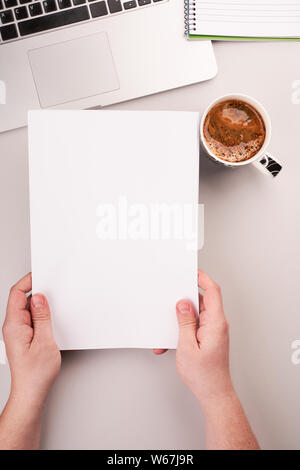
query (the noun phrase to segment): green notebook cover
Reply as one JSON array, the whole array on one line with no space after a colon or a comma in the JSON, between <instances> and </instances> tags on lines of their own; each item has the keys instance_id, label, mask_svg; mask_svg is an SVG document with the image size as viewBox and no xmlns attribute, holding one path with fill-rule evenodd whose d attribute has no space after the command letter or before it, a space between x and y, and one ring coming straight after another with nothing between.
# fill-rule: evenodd
<instances>
[{"instance_id":1,"label":"green notebook cover","mask_svg":"<svg viewBox=\"0 0 300 470\"><path fill-rule=\"evenodd\" d=\"M244 37L228 36L206 35L199 35L187 34L188 39L199 39L208 40L241 41L300 41L300 38L296 38L268 37Z\"/></svg>"}]
</instances>

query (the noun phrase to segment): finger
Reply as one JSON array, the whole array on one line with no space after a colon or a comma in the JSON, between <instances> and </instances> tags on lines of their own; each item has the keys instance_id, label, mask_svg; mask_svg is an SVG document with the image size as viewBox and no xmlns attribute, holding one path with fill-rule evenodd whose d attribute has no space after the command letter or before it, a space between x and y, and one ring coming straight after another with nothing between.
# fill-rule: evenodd
<instances>
[{"instance_id":1,"label":"finger","mask_svg":"<svg viewBox=\"0 0 300 470\"><path fill-rule=\"evenodd\" d=\"M34 335L33 340L47 340L52 339L53 335L52 330L51 315L50 310L47 299L44 295L40 294L34 294L31 299L31 312L32 320L34 331Z\"/></svg>"},{"instance_id":2,"label":"finger","mask_svg":"<svg viewBox=\"0 0 300 470\"><path fill-rule=\"evenodd\" d=\"M29 273L20 280L11 288L8 300L6 316L6 321L10 322L23 323L23 316L21 313L28 307L27 302L27 298L26 293L30 292L32 287L32 280L31 273Z\"/></svg>"},{"instance_id":3,"label":"finger","mask_svg":"<svg viewBox=\"0 0 300 470\"><path fill-rule=\"evenodd\" d=\"M198 286L205 291L209 289L214 287L216 284L205 272L199 269L198 270Z\"/></svg>"},{"instance_id":4,"label":"finger","mask_svg":"<svg viewBox=\"0 0 300 470\"><path fill-rule=\"evenodd\" d=\"M167 349L153 349L154 354L159 355L163 354L168 351L167 350Z\"/></svg>"},{"instance_id":5,"label":"finger","mask_svg":"<svg viewBox=\"0 0 300 470\"><path fill-rule=\"evenodd\" d=\"M197 344L196 336L197 326L197 317L195 309L191 301L185 299L181 299L176 305L177 318L179 327L179 342L178 346L180 347L183 345L192 345L192 346Z\"/></svg>"},{"instance_id":6,"label":"finger","mask_svg":"<svg viewBox=\"0 0 300 470\"><path fill-rule=\"evenodd\" d=\"M223 308L221 290L217 283L214 282L207 274L200 270L198 272L198 285L204 292L202 300L203 300L203 308L201 308L201 311L205 310L206 321L213 322L218 322L225 319ZM201 317L200 322L201 324Z\"/></svg>"}]
</instances>

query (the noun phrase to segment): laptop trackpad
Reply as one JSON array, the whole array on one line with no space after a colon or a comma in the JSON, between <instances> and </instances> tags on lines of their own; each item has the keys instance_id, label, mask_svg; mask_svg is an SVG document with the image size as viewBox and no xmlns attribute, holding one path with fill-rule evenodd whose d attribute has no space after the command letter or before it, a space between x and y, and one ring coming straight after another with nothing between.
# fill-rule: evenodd
<instances>
[{"instance_id":1,"label":"laptop trackpad","mask_svg":"<svg viewBox=\"0 0 300 470\"><path fill-rule=\"evenodd\" d=\"M29 59L39 97L40 103L42 108L50 107L56 105L73 101L119 89L119 83L113 60L107 34L103 32L63 42L29 51Z\"/></svg>"}]
</instances>

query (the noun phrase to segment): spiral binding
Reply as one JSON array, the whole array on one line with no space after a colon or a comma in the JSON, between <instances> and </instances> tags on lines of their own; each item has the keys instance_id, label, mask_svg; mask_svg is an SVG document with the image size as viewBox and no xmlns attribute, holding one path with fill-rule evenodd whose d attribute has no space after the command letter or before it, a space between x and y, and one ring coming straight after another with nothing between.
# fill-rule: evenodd
<instances>
[{"instance_id":1,"label":"spiral binding","mask_svg":"<svg viewBox=\"0 0 300 470\"><path fill-rule=\"evenodd\" d=\"M195 0L184 0L184 31L186 36L188 36L191 32L196 31L196 4Z\"/></svg>"}]
</instances>

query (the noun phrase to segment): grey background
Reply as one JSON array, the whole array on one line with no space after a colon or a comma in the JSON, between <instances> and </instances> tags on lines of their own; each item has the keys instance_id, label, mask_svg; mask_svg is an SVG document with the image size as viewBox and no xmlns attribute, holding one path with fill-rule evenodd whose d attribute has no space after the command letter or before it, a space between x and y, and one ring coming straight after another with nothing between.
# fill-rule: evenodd
<instances>
[{"instance_id":1,"label":"grey background","mask_svg":"<svg viewBox=\"0 0 300 470\"><path fill-rule=\"evenodd\" d=\"M223 168L201 156L200 201L205 204L205 245L199 256L199 265L222 285L226 313L231 327L231 359L233 380L254 430L262 446L269 449L300 449L300 367L291 363L291 342L300 337L299 300L299 230L300 226L299 203L300 156L299 151L300 105L292 104L292 82L300 77L299 43L217 43L215 48L219 69L217 77L210 81L117 105L112 109L198 110L202 112L212 99L225 93L238 92L249 94L261 101L271 114L273 129L270 151L284 163L284 169L276 181L250 166L234 170ZM204 421L200 407L189 391L182 385L176 373L174 350L159 358L146 350L109 350L64 353L62 370L50 394L46 409L42 439L42 449L141 449L146 448L195 449L204 447ZM26 128L0 135L0 204L1 226L0 261L0 313L3 321L9 286L30 269L27 139ZM9 392L9 368L0 365L0 407L4 406Z\"/></svg>"}]
</instances>

